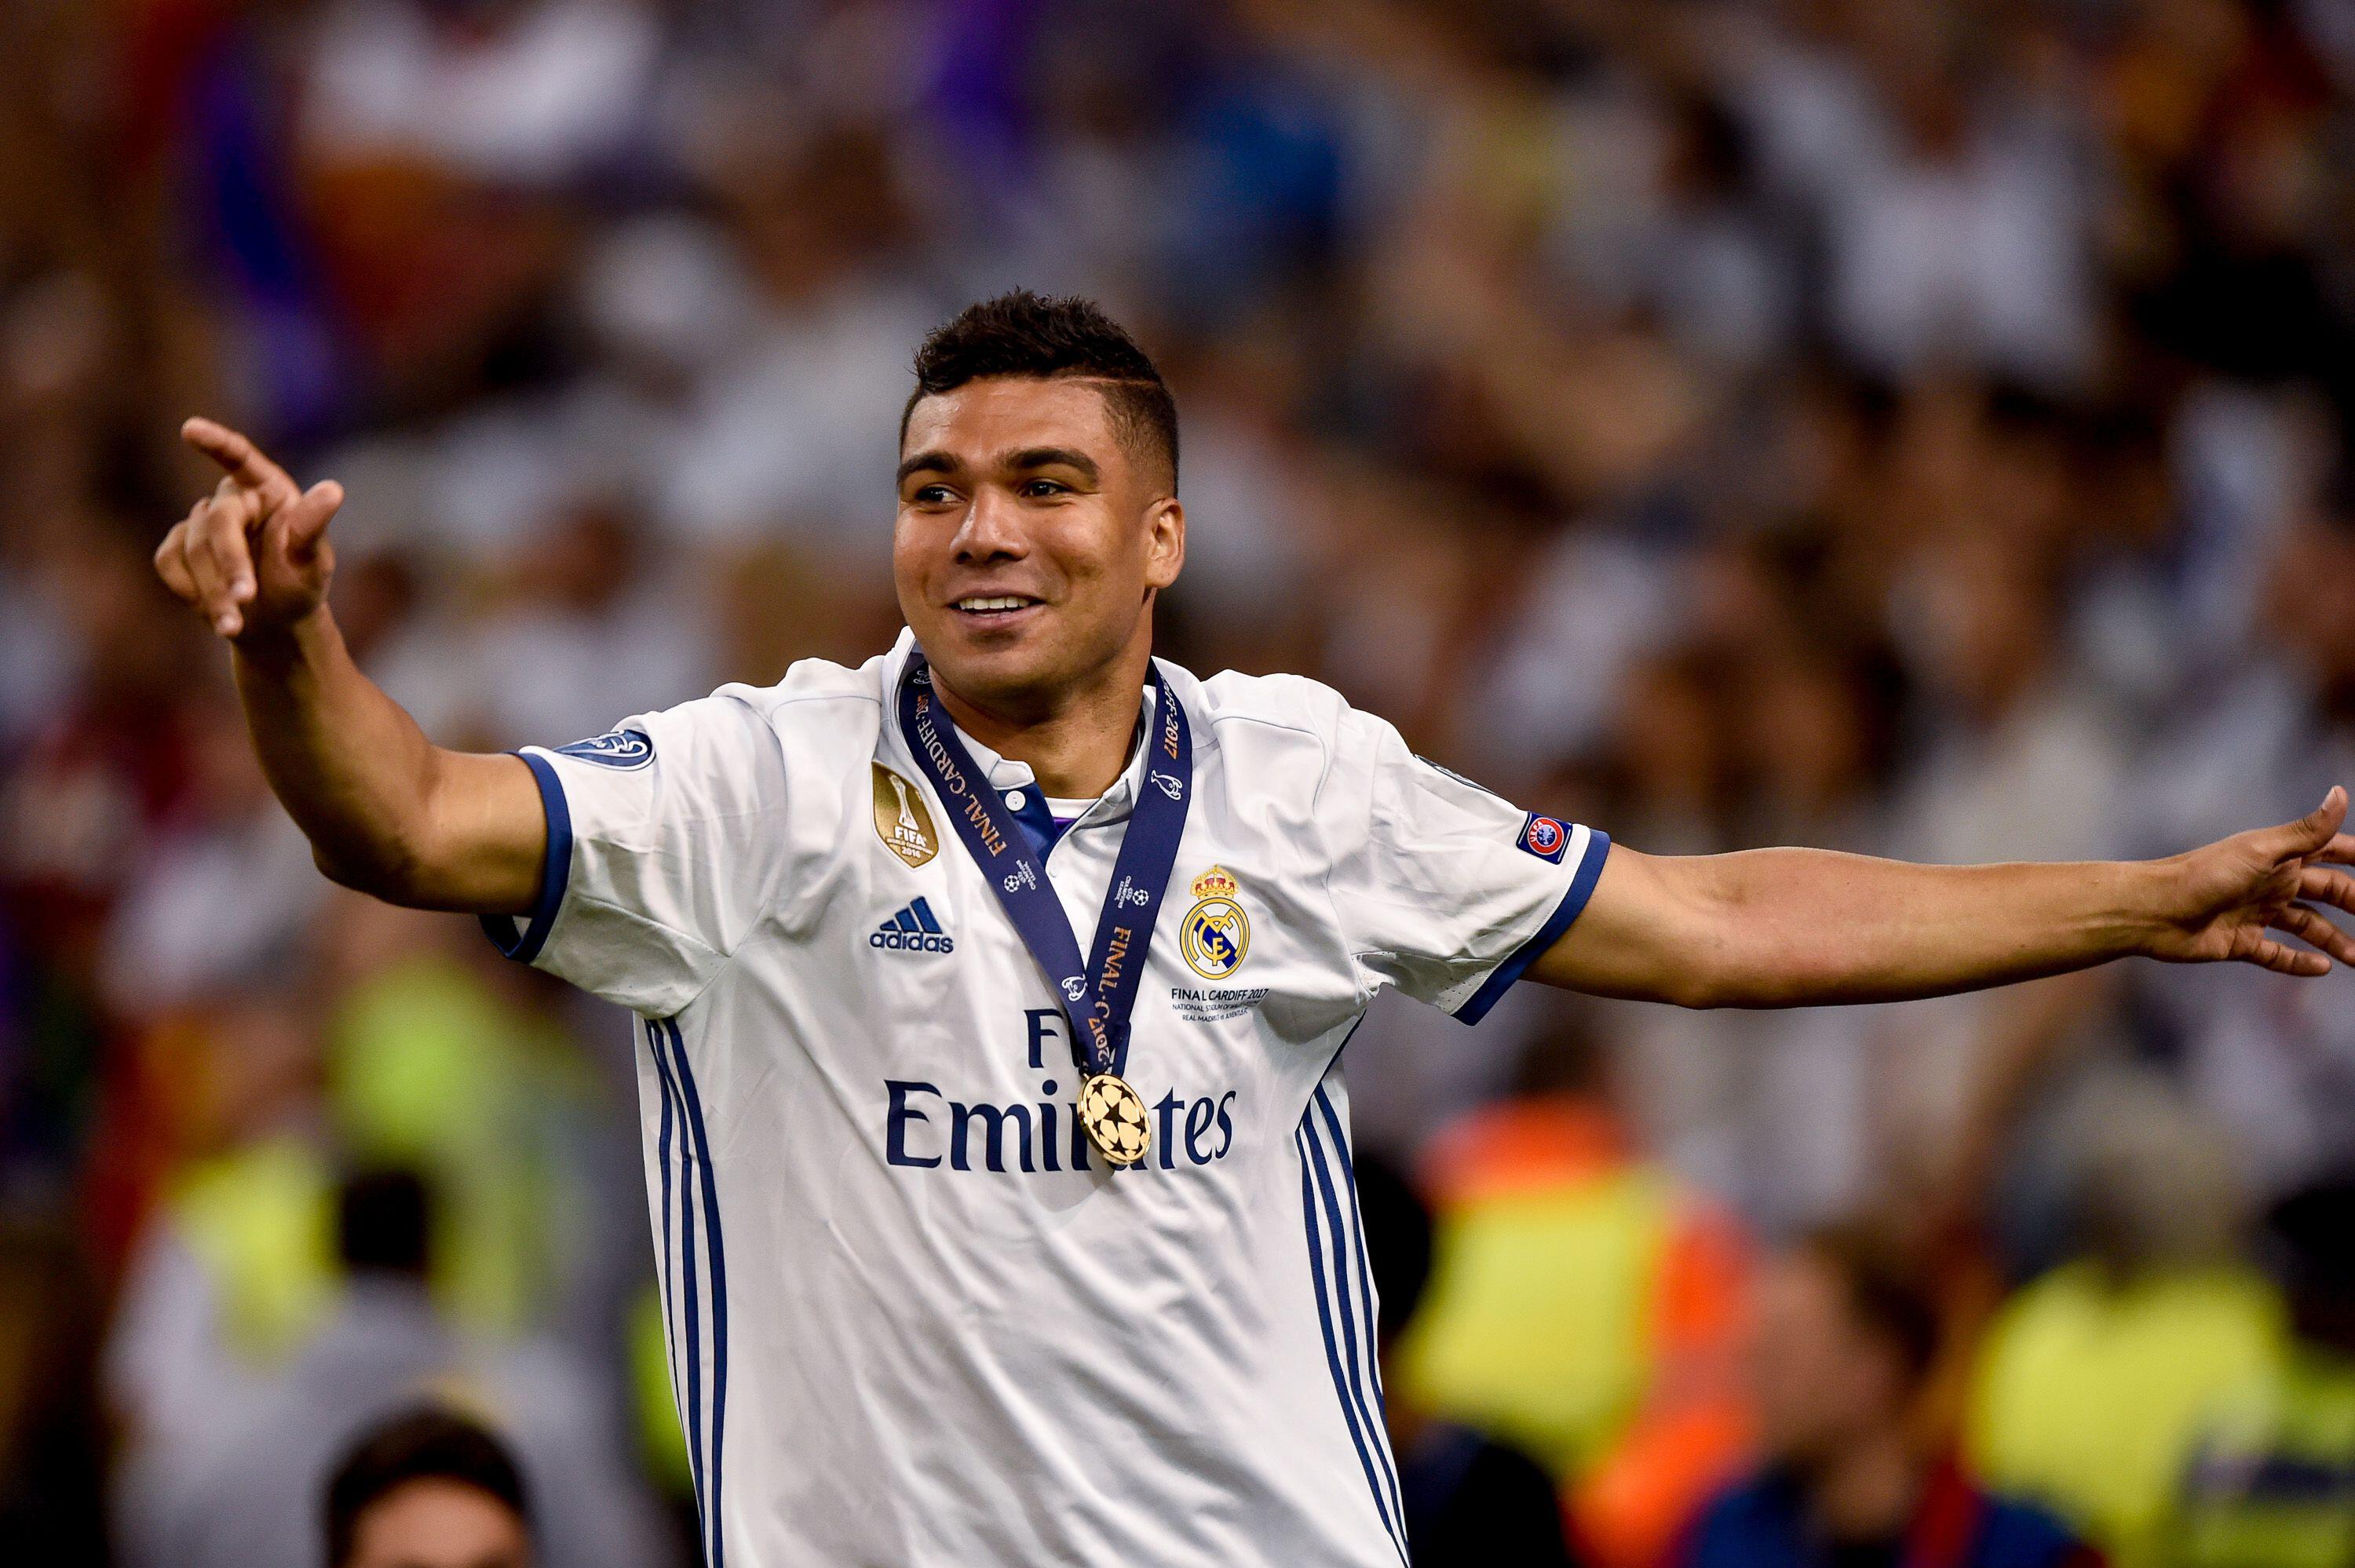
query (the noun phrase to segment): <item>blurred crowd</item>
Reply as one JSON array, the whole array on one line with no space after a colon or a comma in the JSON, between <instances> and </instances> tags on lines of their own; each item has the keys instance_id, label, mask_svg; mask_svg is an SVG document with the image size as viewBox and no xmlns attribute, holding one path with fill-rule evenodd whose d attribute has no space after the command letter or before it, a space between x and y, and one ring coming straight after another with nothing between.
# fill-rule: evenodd
<instances>
[{"instance_id":1,"label":"blurred crowd","mask_svg":"<svg viewBox=\"0 0 2355 1568\"><path fill-rule=\"evenodd\" d=\"M326 884L251 761L221 650L154 581L147 555L210 481L173 440L192 411L241 424L303 479L344 482L335 609L365 666L447 745L554 744L808 655L860 661L897 630L886 550L895 424L916 340L967 300L1014 285L1099 297L1160 359L1181 405L1190 557L1158 651L1192 667L1310 673L1502 793L1660 853L1791 842L1943 861L2158 854L2307 810L2355 765L2355 16L2341 0L9 0L0 17L0 1537L58 1563L314 1563L320 1487L369 1421L429 1394L513 1444L553 1568L686 1562L696 1536L654 1310L626 1022L498 961L464 920L383 908ZM1934 1005L1728 1016L1585 1003L1524 987L1479 1030L1386 1002L1349 1053L1359 1140L1389 1189L1390 1414L1425 1563L1583 1561L1599 1568L2046 1568L2096 1554L2126 1568L2344 1568L2355 1556L2355 1017L2347 981L2140 965ZM1497 1544L1535 1507L1569 1544Z\"/></svg>"}]
</instances>

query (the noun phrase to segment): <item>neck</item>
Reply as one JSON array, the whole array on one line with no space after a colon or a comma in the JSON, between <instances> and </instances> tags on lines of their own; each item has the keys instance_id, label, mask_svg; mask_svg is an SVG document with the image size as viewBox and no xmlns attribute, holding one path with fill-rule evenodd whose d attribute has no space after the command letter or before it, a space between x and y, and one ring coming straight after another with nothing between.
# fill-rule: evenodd
<instances>
[{"instance_id":1,"label":"neck","mask_svg":"<svg viewBox=\"0 0 2355 1568\"><path fill-rule=\"evenodd\" d=\"M1806 1488L1812 1511L1821 1530L1837 1541L1882 1540L1903 1533L1913 1513L1920 1486L1920 1470L1912 1446L1902 1431L1881 1431L1860 1436L1809 1468Z\"/></svg>"},{"instance_id":2,"label":"neck","mask_svg":"<svg viewBox=\"0 0 2355 1568\"><path fill-rule=\"evenodd\" d=\"M935 686L948 713L961 729L1001 757L1028 764L1042 794L1058 799L1088 800L1103 794L1118 779L1129 758L1149 656L1141 652L1102 672L1099 677L1063 691L1052 706L1036 713L1009 710L1007 705L972 701L952 689L935 670Z\"/></svg>"}]
</instances>

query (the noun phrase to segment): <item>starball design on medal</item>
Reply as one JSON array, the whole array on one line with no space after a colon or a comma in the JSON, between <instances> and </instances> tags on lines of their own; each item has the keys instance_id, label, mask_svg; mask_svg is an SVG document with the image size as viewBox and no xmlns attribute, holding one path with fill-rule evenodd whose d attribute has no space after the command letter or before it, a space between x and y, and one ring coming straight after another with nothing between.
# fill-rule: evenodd
<instances>
[{"instance_id":1,"label":"starball design on medal","mask_svg":"<svg viewBox=\"0 0 2355 1568\"><path fill-rule=\"evenodd\" d=\"M1108 1073L1091 1075L1082 1086L1077 1107L1081 1121L1091 1140L1111 1164L1125 1167L1139 1162L1146 1152L1150 1139L1150 1125L1145 1102L1137 1092L1121 1077Z\"/></svg>"},{"instance_id":2,"label":"starball design on medal","mask_svg":"<svg viewBox=\"0 0 2355 1568\"><path fill-rule=\"evenodd\" d=\"M1250 941L1250 920L1239 899L1240 886L1233 875L1216 864L1192 881L1190 889L1197 900L1181 923L1179 943L1181 956L1196 973L1209 980L1222 980L1232 974L1247 956Z\"/></svg>"}]
</instances>

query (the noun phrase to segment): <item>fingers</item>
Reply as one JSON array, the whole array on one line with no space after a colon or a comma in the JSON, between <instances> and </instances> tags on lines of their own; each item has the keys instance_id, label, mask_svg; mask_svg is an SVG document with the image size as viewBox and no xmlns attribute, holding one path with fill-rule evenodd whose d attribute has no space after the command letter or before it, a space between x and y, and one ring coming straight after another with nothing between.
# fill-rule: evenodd
<instances>
[{"instance_id":1,"label":"fingers","mask_svg":"<svg viewBox=\"0 0 2355 1568\"><path fill-rule=\"evenodd\" d=\"M2277 860L2316 855L2335 842L2347 814L2348 798L2344 788L2334 784L2316 810L2277 831L2282 840L2275 853Z\"/></svg>"},{"instance_id":2,"label":"fingers","mask_svg":"<svg viewBox=\"0 0 2355 1568\"><path fill-rule=\"evenodd\" d=\"M260 493L270 506L282 505L295 499L299 490L289 475L242 434L215 421L194 417L184 423L181 433L185 441L222 467L234 482Z\"/></svg>"},{"instance_id":3,"label":"fingers","mask_svg":"<svg viewBox=\"0 0 2355 1568\"><path fill-rule=\"evenodd\" d=\"M2329 973L2331 961L2321 953L2294 948L2272 939L2260 938L2243 957L2248 961L2279 973L2307 978L2318 978Z\"/></svg>"},{"instance_id":4,"label":"fingers","mask_svg":"<svg viewBox=\"0 0 2355 1568\"><path fill-rule=\"evenodd\" d=\"M341 485L334 481L322 481L303 493L293 503L283 510L283 544L291 558L299 564L309 561L324 532L346 498Z\"/></svg>"},{"instance_id":5,"label":"fingers","mask_svg":"<svg viewBox=\"0 0 2355 1568\"><path fill-rule=\"evenodd\" d=\"M2299 938L2319 952L2306 957L2327 956L2343 965L2355 966L2355 939L2319 913L2302 906L2290 906L2270 920L2271 927ZM2328 965L2325 963L2318 972L2327 972Z\"/></svg>"},{"instance_id":6,"label":"fingers","mask_svg":"<svg viewBox=\"0 0 2355 1568\"><path fill-rule=\"evenodd\" d=\"M287 473L241 434L211 419L191 418L183 425L182 438L226 471L210 499L200 503L168 534L155 554L156 570L171 591L201 612L217 633L230 638L242 634L258 591L258 562L267 555L274 572L292 567L297 584L322 586L333 558L323 535L345 498L341 485L327 481L301 492Z\"/></svg>"},{"instance_id":7,"label":"fingers","mask_svg":"<svg viewBox=\"0 0 2355 1568\"><path fill-rule=\"evenodd\" d=\"M2325 905L2355 914L2355 877L2345 873L2309 866L2301 872L2296 896L2308 903Z\"/></svg>"},{"instance_id":8,"label":"fingers","mask_svg":"<svg viewBox=\"0 0 2355 1568\"><path fill-rule=\"evenodd\" d=\"M155 549L155 575L163 577L163 584L183 603L197 609L203 604L203 593L196 585L196 568L188 565L188 540L196 530L196 514L206 506L198 501L186 516L176 523Z\"/></svg>"},{"instance_id":9,"label":"fingers","mask_svg":"<svg viewBox=\"0 0 2355 1568\"><path fill-rule=\"evenodd\" d=\"M2341 832L2337 834L2318 851L2307 858L2313 862L2346 864L2355 864L2355 834Z\"/></svg>"},{"instance_id":10,"label":"fingers","mask_svg":"<svg viewBox=\"0 0 2355 1568\"><path fill-rule=\"evenodd\" d=\"M243 628L242 606L254 596L254 574L246 529L246 509L235 502L206 502L189 523L186 557L196 591L195 603L218 634L231 637Z\"/></svg>"}]
</instances>

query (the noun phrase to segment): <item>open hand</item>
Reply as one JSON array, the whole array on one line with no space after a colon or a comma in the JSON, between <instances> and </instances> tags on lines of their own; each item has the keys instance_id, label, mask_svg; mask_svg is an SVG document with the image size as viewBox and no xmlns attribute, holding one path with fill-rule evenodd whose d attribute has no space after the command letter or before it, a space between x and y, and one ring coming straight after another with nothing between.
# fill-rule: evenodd
<instances>
[{"instance_id":1,"label":"open hand","mask_svg":"<svg viewBox=\"0 0 2355 1568\"><path fill-rule=\"evenodd\" d=\"M182 438L226 471L212 495L197 503L168 534L154 556L157 571L173 592L201 613L218 634L233 640L251 630L289 629L325 602L335 557L324 532L345 497L341 486L329 480L302 491L286 472L240 433L208 418L191 418L182 427Z\"/></svg>"},{"instance_id":2,"label":"open hand","mask_svg":"<svg viewBox=\"0 0 2355 1568\"><path fill-rule=\"evenodd\" d=\"M2355 836L2340 832L2349 808L2346 790L2335 785L2316 812L2285 825L2244 832L2160 863L2169 874L2161 925L2150 948L2152 956L2175 961L2244 960L2286 974L2315 978L2330 972L2332 961L2355 967L2355 939L2320 913L2316 905L2355 912L2355 877L2335 867L2355 863ZM2277 939L2273 931L2296 938L2304 947Z\"/></svg>"}]
</instances>

